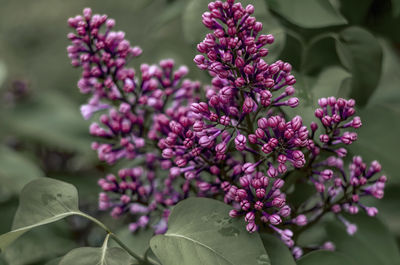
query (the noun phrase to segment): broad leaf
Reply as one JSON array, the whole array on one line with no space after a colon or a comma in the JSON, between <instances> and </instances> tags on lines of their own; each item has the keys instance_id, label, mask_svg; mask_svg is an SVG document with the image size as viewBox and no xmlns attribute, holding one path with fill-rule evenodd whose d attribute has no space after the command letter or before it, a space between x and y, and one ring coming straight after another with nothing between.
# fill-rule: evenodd
<instances>
[{"instance_id":1,"label":"broad leaf","mask_svg":"<svg viewBox=\"0 0 400 265\"><path fill-rule=\"evenodd\" d=\"M268 234L263 233L259 235L261 238L265 248L270 258L271 264L274 265L296 265L296 262L295 262L291 253L287 246L278 238L275 236Z\"/></svg>"},{"instance_id":2,"label":"broad leaf","mask_svg":"<svg viewBox=\"0 0 400 265\"><path fill-rule=\"evenodd\" d=\"M400 14L400 0L392 0L392 4L393 14L395 16L399 16Z\"/></svg>"},{"instance_id":3,"label":"broad leaf","mask_svg":"<svg viewBox=\"0 0 400 265\"><path fill-rule=\"evenodd\" d=\"M56 221L68 216L75 214L82 214L78 208L78 194L75 187L67 183L52 179L46 178L40 178L29 183L21 190L20 203L15 216L13 224L12 231L0 236L0 250L6 247L23 234L33 228Z\"/></svg>"},{"instance_id":4,"label":"broad leaf","mask_svg":"<svg viewBox=\"0 0 400 265\"><path fill-rule=\"evenodd\" d=\"M0 113L0 122L7 125L6 130L17 136L22 137L26 140L32 140L40 142L49 146L58 147L68 151L78 151L85 154L93 154L94 152L90 150L90 145L91 139L88 133L88 128L89 124L85 122L79 112L79 106L58 93L52 92L41 93L37 98L19 105L14 108L5 110Z\"/></svg>"},{"instance_id":5,"label":"broad leaf","mask_svg":"<svg viewBox=\"0 0 400 265\"><path fill-rule=\"evenodd\" d=\"M358 136L358 140L352 145L350 150L357 155L362 155L366 161L378 160L382 164L382 168L389 178L389 183L400 184L400 174L398 168L398 152L399 148L398 139L398 133L400 130L400 99L400 90L398 86L400 79L400 61L395 50L387 42L381 42L384 50L383 74L378 88L376 92L371 98L366 108L358 111L357 115L360 116L363 122L363 126L357 130Z\"/></svg>"},{"instance_id":6,"label":"broad leaf","mask_svg":"<svg viewBox=\"0 0 400 265\"><path fill-rule=\"evenodd\" d=\"M390 231L376 218L369 217L359 213L358 215L349 217L349 220L358 225L358 230L356 234L350 237L346 232L344 225L336 221L331 223L327 227L328 238L334 242L337 251L341 252L350 256L356 260L357 264L364 265L396 265L400 264L400 254L395 240Z\"/></svg>"},{"instance_id":7,"label":"broad leaf","mask_svg":"<svg viewBox=\"0 0 400 265\"><path fill-rule=\"evenodd\" d=\"M60 256L59 258L54 259L47 262L45 265L59 265L59 263L61 260Z\"/></svg>"},{"instance_id":8,"label":"broad leaf","mask_svg":"<svg viewBox=\"0 0 400 265\"><path fill-rule=\"evenodd\" d=\"M300 1L296 0L266 0L269 8L283 17L287 20L296 25L303 28L320 28L330 26L342 25L347 24L347 20L336 10L328 0L304 0Z\"/></svg>"},{"instance_id":9,"label":"broad leaf","mask_svg":"<svg viewBox=\"0 0 400 265\"><path fill-rule=\"evenodd\" d=\"M100 248L84 247L75 249L71 251L62 258L59 265L77 265L75 264L84 265L131 265L133 262L131 257L122 249L117 247L109 248L106 245Z\"/></svg>"},{"instance_id":10,"label":"broad leaf","mask_svg":"<svg viewBox=\"0 0 400 265\"><path fill-rule=\"evenodd\" d=\"M396 184L389 183L389 184L385 189L385 195L383 199L377 200L374 198L369 199L365 204L369 205L373 205L379 209L379 217L387 224L390 231L394 233L395 236L400 237L400 213L399 209L400 193L399 194L400 189L400 185Z\"/></svg>"},{"instance_id":11,"label":"broad leaf","mask_svg":"<svg viewBox=\"0 0 400 265\"><path fill-rule=\"evenodd\" d=\"M380 79L382 68L382 49L377 39L368 31L358 27L349 27L341 32L336 40L336 49L339 57L343 65L351 72L353 77L351 80L351 91L350 96L357 100L357 104L360 106L365 106L378 85Z\"/></svg>"},{"instance_id":12,"label":"broad leaf","mask_svg":"<svg viewBox=\"0 0 400 265\"><path fill-rule=\"evenodd\" d=\"M69 230L68 226L66 224L58 223L52 225L40 227L25 234L13 244L8 247L3 253L5 260L14 265L38 264L42 264L44 261L63 255L70 250L78 246L72 239L60 234L60 232L68 232L66 231L59 231L60 229Z\"/></svg>"},{"instance_id":13,"label":"broad leaf","mask_svg":"<svg viewBox=\"0 0 400 265\"><path fill-rule=\"evenodd\" d=\"M43 172L36 165L30 161L17 152L9 148L4 146L0 146L0 201L4 201L8 199L12 196L18 195L24 186L29 182L37 178L44 176Z\"/></svg>"},{"instance_id":14,"label":"broad leaf","mask_svg":"<svg viewBox=\"0 0 400 265\"><path fill-rule=\"evenodd\" d=\"M373 2L373 0L353 1L344 0L340 0L340 10L341 12L346 18L349 22L349 24L363 24L367 18L371 6ZM357 10L356 12L354 11Z\"/></svg>"},{"instance_id":15,"label":"broad leaf","mask_svg":"<svg viewBox=\"0 0 400 265\"><path fill-rule=\"evenodd\" d=\"M307 76L305 77L297 73L296 77L299 81L295 86L297 91L296 92L296 96L300 97L300 102L299 106L293 109L286 108L285 111L292 117L301 113L303 120L304 124L309 125L311 121L315 121L316 119L314 115L315 108L319 107L318 106L318 99L322 97L337 96L341 96L340 89L341 85L343 81L351 75L341 67L334 66L325 69L321 72L317 78L311 78Z\"/></svg>"},{"instance_id":16,"label":"broad leaf","mask_svg":"<svg viewBox=\"0 0 400 265\"><path fill-rule=\"evenodd\" d=\"M269 265L270 261L258 233L251 234L246 231L244 222L242 218L234 219L228 216L228 212L232 208L221 202L215 200L203 198L191 198L181 202L173 209L168 222L168 231L163 235L159 235L153 238L150 243L152 249L163 265L186 265L217 264L226 265L261 264Z\"/></svg>"},{"instance_id":17,"label":"broad leaf","mask_svg":"<svg viewBox=\"0 0 400 265\"><path fill-rule=\"evenodd\" d=\"M310 253L305 255L305 256L298 260L297 264L300 265L322 265L320 264L327 265L356 265L359 263L355 263L351 256L347 256L339 252L335 252L319 250L320 251L314 251Z\"/></svg>"},{"instance_id":18,"label":"broad leaf","mask_svg":"<svg viewBox=\"0 0 400 265\"><path fill-rule=\"evenodd\" d=\"M143 258L144 257L147 250L149 249L150 245L150 239L153 237L154 233L152 229L140 230L137 232L133 233L127 228L123 228L121 229L115 233L118 238L133 251L141 257ZM119 246L114 241L109 244L112 246Z\"/></svg>"}]
</instances>

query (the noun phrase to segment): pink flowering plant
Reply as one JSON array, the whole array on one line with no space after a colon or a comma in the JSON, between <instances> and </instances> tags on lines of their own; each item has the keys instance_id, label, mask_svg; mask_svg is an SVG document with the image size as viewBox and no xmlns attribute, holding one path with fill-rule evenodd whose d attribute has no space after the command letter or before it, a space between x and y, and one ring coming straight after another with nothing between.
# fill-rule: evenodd
<instances>
[{"instance_id":1,"label":"pink flowering plant","mask_svg":"<svg viewBox=\"0 0 400 265\"><path fill-rule=\"evenodd\" d=\"M352 151L351 145L358 139L357 131L363 124L356 112L355 99L327 95L317 99L318 107L313 110L313 119L305 118L293 68L290 62L269 59L269 51L275 39L254 16L255 7L231 0L208 3L208 11L203 13L202 22L208 32L197 46L197 54L193 60L195 65L209 77L209 81L204 83L187 78L189 67L177 66L173 59L165 59L155 64L142 64L134 69L135 59L142 54L142 48L130 44L123 31L115 31L115 21L106 15L92 14L91 8L85 8L82 14L69 19L68 24L74 30L67 35L71 43L67 49L72 65L82 72L78 85L80 91L89 101L80 107L83 118L92 122L89 131L94 140L91 147L97 154L99 160L109 165L125 165L98 180L100 189L98 207L128 228L123 236L144 246L140 248L131 247L103 223L79 210L76 189L69 184L50 179L40 179L28 184L23 192L12 231L0 237L0 248L4 247L33 227L52 222L70 215L79 215L90 219L106 231L105 243L99 248L80 248L72 250L56 264L277 264L315 264L331 260L339 264L360 264L351 257L338 251L335 237L328 233L313 235L314 231L329 225L340 231L344 230L342 241L351 240L361 230L356 221L374 217L379 213L373 202L383 198L387 179L378 161L368 162ZM24 212L36 212L32 219L23 218ZM111 247L109 239L115 241L118 246Z\"/></svg>"}]
</instances>

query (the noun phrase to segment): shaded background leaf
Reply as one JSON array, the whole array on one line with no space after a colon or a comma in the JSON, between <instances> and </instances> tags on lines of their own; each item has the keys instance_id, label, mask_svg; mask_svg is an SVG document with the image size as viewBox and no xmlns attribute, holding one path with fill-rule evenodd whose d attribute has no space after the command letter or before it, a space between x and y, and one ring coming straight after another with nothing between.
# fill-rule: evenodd
<instances>
[{"instance_id":1,"label":"shaded background leaf","mask_svg":"<svg viewBox=\"0 0 400 265\"><path fill-rule=\"evenodd\" d=\"M337 11L328 0L305 0L301 1L291 0L266 0L269 8L297 26L305 28L318 28L330 26L341 25L347 24L347 20L342 16L338 10Z\"/></svg>"},{"instance_id":2,"label":"shaded background leaf","mask_svg":"<svg viewBox=\"0 0 400 265\"><path fill-rule=\"evenodd\" d=\"M357 262L356 264L371 265L375 264L388 265L400 264L400 255L395 241L393 236L387 228L376 218L369 217L362 214L348 217L349 221L357 224L358 230L356 234L350 237L345 230L345 226L338 222L330 223L327 227L327 233L330 240L334 242L337 251L344 253L351 257Z\"/></svg>"},{"instance_id":3,"label":"shaded background leaf","mask_svg":"<svg viewBox=\"0 0 400 265\"><path fill-rule=\"evenodd\" d=\"M378 41L370 32L358 27L350 27L340 32L340 33L336 41L336 46L337 52L342 63L352 74L351 85L352 89L350 95L353 98L357 100L357 104L361 106L365 106L377 87L380 79L382 64L382 49Z\"/></svg>"},{"instance_id":4,"label":"shaded background leaf","mask_svg":"<svg viewBox=\"0 0 400 265\"><path fill-rule=\"evenodd\" d=\"M299 260L297 264L300 265L317 265L321 264L322 261L324 265L340 265L344 264L349 265L357 265L351 257L352 256L347 256L342 253L338 252L324 251L319 250L321 251L317 251L307 254Z\"/></svg>"},{"instance_id":5,"label":"shaded background leaf","mask_svg":"<svg viewBox=\"0 0 400 265\"><path fill-rule=\"evenodd\" d=\"M272 265L296 265L296 262L295 262L291 253L288 248L280 239L275 236L269 234L261 233L260 236L266 250L269 256Z\"/></svg>"}]
</instances>

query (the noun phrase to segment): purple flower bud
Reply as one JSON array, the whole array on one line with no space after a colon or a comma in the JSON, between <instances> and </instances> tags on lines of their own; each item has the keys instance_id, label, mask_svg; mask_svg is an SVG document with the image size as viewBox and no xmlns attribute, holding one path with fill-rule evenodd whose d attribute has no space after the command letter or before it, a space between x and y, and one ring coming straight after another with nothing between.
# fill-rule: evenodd
<instances>
[{"instance_id":1,"label":"purple flower bud","mask_svg":"<svg viewBox=\"0 0 400 265\"><path fill-rule=\"evenodd\" d=\"M346 223L346 230L349 235L354 235L357 231L357 225L348 223L347 225Z\"/></svg>"},{"instance_id":2,"label":"purple flower bud","mask_svg":"<svg viewBox=\"0 0 400 265\"><path fill-rule=\"evenodd\" d=\"M284 198L279 197L275 197L272 201L272 204L274 207L281 208L285 205L286 201Z\"/></svg>"},{"instance_id":3,"label":"purple flower bud","mask_svg":"<svg viewBox=\"0 0 400 265\"><path fill-rule=\"evenodd\" d=\"M257 198L261 199L265 197L266 191L266 190L262 188L258 188L256 191L256 194Z\"/></svg>"},{"instance_id":4,"label":"purple flower bud","mask_svg":"<svg viewBox=\"0 0 400 265\"><path fill-rule=\"evenodd\" d=\"M300 256L301 258L303 254L303 250L299 247L297 247L297 246L293 248L292 252L293 256L296 260L299 259L300 259Z\"/></svg>"},{"instance_id":5,"label":"purple flower bud","mask_svg":"<svg viewBox=\"0 0 400 265\"><path fill-rule=\"evenodd\" d=\"M250 233L252 233L258 230L258 226L254 223L256 222L249 222L246 226L246 230Z\"/></svg>"},{"instance_id":6,"label":"purple flower bud","mask_svg":"<svg viewBox=\"0 0 400 265\"><path fill-rule=\"evenodd\" d=\"M365 207L366 212L368 215L369 216L373 217L377 215L378 213L378 209L374 207Z\"/></svg>"},{"instance_id":7,"label":"purple flower bud","mask_svg":"<svg viewBox=\"0 0 400 265\"><path fill-rule=\"evenodd\" d=\"M248 212L245 216L245 221L248 222L253 222L255 219L255 214L252 212Z\"/></svg>"},{"instance_id":8,"label":"purple flower bud","mask_svg":"<svg viewBox=\"0 0 400 265\"><path fill-rule=\"evenodd\" d=\"M279 211L278 214L283 217L288 217L291 213L291 209L288 205L284 205Z\"/></svg>"},{"instance_id":9,"label":"purple flower bud","mask_svg":"<svg viewBox=\"0 0 400 265\"><path fill-rule=\"evenodd\" d=\"M294 220L293 218L293 223L294 223L299 226L304 226L308 223L307 218L305 215L298 215Z\"/></svg>"},{"instance_id":10,"label":"purple flower bud","mask_svg":"<svg viewBox=\"0 0 400 265\"><path fill-rule=\"evenodd\" d=\"M292 97L294 98L290 98L287 102L287 105L292 108L294 108L298 106L299 102L298 98L296 97Z\"/></svg>"},{"instance_id":11,"label":"purple flower bud","mask_svg":"<svg viewBox=\"0 0 400 265\"><path fill-rule=\"evenodd\" d=\"M333 242L328 241L324 243L321 247L321 249L322 249L330 251L335 251L335 246Z\"/></svg>"},{"instance_id":12,"label":"purple flower bud","mask_svg":"<svg viewBox=\"0 0 400 265\"><path fill-rule=\"evenodd\" d=\"M281 217L280 216L276 214L273 214L268 217L269 222L273 225L279 225L282 221Z\"/></svg>"},{"instance_id":13,"label":"purple flower bud","mask_svg":"<svg viewBox=\"0 0 400 265\"><path fill-rule=\"evenodd\" d=\"M233 218L239 216L239 214L237 210L234 209L229 212L229 216Z\"/></svg>"}]
</instances>

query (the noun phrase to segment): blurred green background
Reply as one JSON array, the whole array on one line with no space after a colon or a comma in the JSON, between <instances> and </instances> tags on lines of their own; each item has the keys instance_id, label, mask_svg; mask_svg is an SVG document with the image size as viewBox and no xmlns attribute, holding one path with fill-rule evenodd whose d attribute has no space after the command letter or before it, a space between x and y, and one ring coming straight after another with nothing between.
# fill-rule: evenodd
<instances>
[{"instance_id":1,"label":"blurred green background","mask_svg":"<svg viewBox=\"0 0 400 265\"><path fill-rule=\"evenodd\" d=\"M137 68L142 62L155 63L164 58L174 58L177 64L186 64L191 70L189 77L205 82L209 80L206 74L197 69L192 61L196 53L196 44L203 39L206 31L201 22L201 15L206 9L208 1L202 0L34 0L0 0L0 234L10 230L13 215L18 203L18 193L27 182L37 177L50 177L64 180L75 185L79 189L81 209L102 219L111 226L118 227L123 221L114 222L104 213L97 212L97 179L121 166L117 165L112 168L98 161L96 155L90 148L91 138L88 133L89 122L83 121L78 108L87 98L79 93L76 84L80 75L79 70L72 68L66 53L68 27L66 22L69 17L80 13L84 7L92 7L94 13L104 13L117 20L116 28L125 32L132 44L142 46L144 54L131 64ZM390 181L383 200L375 203L380 209L380 217L396 237L400 238L400 175L398 171L400 123L400 1L396 0L301 0L245 0L244 4L251 3L256 6L256 18L264 23L264 32L275 34L276 42L271 47L267 62L272 62L278 58L292 63L296 72L298 95L303 102L299 108L306 121L310 120L316 99L322 96L353 96L358 100L363 126L359 131L359 140L351 149L353 154L360 154L369 162L375 159L380 161ZM28 233L0 256L0 263L16 265L42 264L54 257L60 256L78 245L98 245L102 238L97 229L79 218L70 218L57 224ZM45 241L51 236L53 241Z\"/></svg>"}]
</instances>

